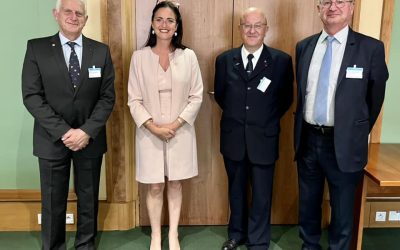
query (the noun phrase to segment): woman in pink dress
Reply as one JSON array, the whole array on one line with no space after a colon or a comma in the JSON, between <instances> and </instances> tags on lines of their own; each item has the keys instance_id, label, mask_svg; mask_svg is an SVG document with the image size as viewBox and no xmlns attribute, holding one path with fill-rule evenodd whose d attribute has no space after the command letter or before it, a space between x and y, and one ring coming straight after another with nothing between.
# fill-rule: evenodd
<instances>
[{"instance_id":1,"label":"woman in pink dress","mask_svg":"<svg viewBox=\"0 0 400 250\"><path fill-rule=\"evenodd\" d=\"M148 186L146 201L152 231L151 236L150 250L161 249L161 216L163 204L163 193L166 182L169 217L169 250L180 249L178 237L178 226L182 201L182 189L181 180L191 178L198 174L196 140L194 122L202 102L203 84L197 58L193 51L182 44L182 19L177 5L169 1L164 1L157 4L153 10L151 27L148 40L145 47L134 52L131 61L128 86L128 103L133 118L137 126L135 147L136 153L136 180Z\"/></svg>"}]
</instances>

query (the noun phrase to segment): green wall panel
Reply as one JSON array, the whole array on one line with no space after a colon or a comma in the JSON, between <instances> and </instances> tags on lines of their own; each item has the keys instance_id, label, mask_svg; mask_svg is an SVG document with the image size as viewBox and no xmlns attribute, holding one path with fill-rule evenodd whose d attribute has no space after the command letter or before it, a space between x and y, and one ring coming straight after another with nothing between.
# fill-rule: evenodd
<instances>
[{"instance_id":1,"label":"green wall panel","mask_svg":"<svg viewBox=\"0 0 400 250\"><path fill-rule=\"evenodd\" d=\"M393 25L392 32L390 53L389 62L389 73L390 75L387 84L382 125L381 143L400 143L400 134L399 130L400 126L400 61L400 1L396 0L395 3L395 8Z\"/></svg>"},{"instance_id":2,"label":"green wall panel","mask_svg":"<svg viewBox=\"0 0 400 250\"><path fill-rule=\"evenodd\" d=\"M39 175L37 159L32 154L32 136L33 120L30 114L26 110L22 103L21 90L21 73L23 60L26 48L26 41L32 38L51 35L57 32L57 26L52 16L51 12L55 4L55 0L20 0L16 1L3 1L0 10L1 21L0 26L2 33L0 52L1 57L0 64L1 73L0 94L0 113L2 118L0 124L0 189L35 189L39 188Z\"/></svg>"}]
</instances>

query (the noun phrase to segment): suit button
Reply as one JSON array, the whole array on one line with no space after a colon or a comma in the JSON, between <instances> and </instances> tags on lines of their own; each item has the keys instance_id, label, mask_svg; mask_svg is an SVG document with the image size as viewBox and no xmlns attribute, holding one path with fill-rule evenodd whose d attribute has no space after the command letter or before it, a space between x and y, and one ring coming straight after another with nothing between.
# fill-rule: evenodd
<instances>
[{"instance_id":1,"label":"suit button","mask_svg":"<svg viewBox=\"0 0 400 250\"><path fill-rule=\"evenodd\" d=\"M249 106L244 107L247 109L245 110L249 110Z\"/></svg>"},{"instance_id":2,"label":"suit button","mask_svg":"<svg viewBox=\"0 0 400 250\"><path fill-rule=\"evenodd\" d=\"M251 87L247 87L247 90L251 90Z\"/></svg>"}]
</instances>

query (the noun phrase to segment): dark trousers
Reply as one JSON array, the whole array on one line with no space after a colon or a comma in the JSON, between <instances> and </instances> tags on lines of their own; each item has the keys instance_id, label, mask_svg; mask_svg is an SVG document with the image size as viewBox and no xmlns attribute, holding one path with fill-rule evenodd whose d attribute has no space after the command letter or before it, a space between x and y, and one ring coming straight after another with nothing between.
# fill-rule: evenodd
<instances>
[{"instance_id":1,"label":"dark trousers","mask_svg":"<svg viewBox=\"0 0 400 250\"><path fill-rule=\"evenodd\" d=\"M229 238L244 242L245 240L248 249L258 250L265 250L269 248L271 230L270 227L270 219L272 195L274 168L274 164L266 165L259 165L251 163L247 157L241 161L233 161L224 157L224 162L228 177L229 187L230 216L228 230ZM251 197L250 208L248 205L248 193L249 181L251 186Z\"/></svg>"},{"instance_id":2,"label":"dark trousers","mask_svg":"<svg viewBox=\"0 0 400 250\"><path fill-rule=\"evenodd\" d=\"M77 205L77 230L75 244L75 249L95 249L95 239L97 231L98 198L100 173L102 157L94 158L76 158L73 153L64 159L51 160L39 158L40 175L42 202L42 249L46 250L61 249L66 249L65 236L65 229L67 200L69 187L71 160L73 163L75 192L78 198Z\"/></svg>"},{"instance_id":3,"label":"dark trousers","mask_svg":"<svg viewBox=\"0 0 400 250\"><path fill-rule=\"evenodd\" d=\"M329 238L329 249L334 250L345 250L349 249L352 235L353 219L353 212L356 189L362 179L363 171L348 173L340 171L338 167L335 154L333 133L327 134L322 134L321 132L306 126L304 127L302 150L298 158L299 192L299 223L300 237L303 241L302 249L322 249L319 243L321 235L321 207L323 198L325 178L328 184L330 197L331 215L331 221L328 232Z\"/></svg>"}]
</instances>

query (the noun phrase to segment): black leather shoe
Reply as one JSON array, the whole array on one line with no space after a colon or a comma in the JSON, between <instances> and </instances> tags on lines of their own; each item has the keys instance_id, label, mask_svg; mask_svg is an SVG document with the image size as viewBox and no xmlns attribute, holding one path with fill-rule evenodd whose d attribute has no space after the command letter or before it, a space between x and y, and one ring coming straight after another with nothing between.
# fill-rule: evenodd
<instances>
[{"instance_id":1,"label":"black leather shoe","mask_svg":"<svg viewBox=\"0 0 400 250\"><path fill-rule=\"evenodd\" d=\"M233 250L237 249L238 246L243 244L243 242L238 241L234 239L229 239L223 243L221 250Z\"/></svg>"}]
</instances>

